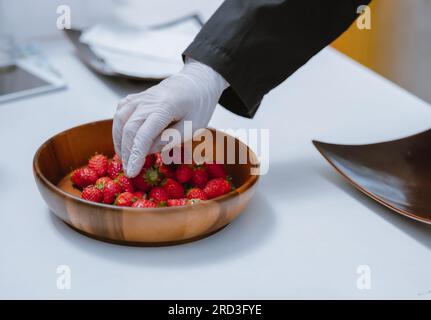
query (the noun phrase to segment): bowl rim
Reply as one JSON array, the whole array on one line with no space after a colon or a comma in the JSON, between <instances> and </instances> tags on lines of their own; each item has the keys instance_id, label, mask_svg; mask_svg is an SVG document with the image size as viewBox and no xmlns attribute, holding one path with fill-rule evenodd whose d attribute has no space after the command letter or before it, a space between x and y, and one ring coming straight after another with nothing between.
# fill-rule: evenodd
<instances>
[{"instance_id":1,"label":"bowl rim","mask_svg":"<svg viewBox=\"0 0 431 320\"><path fill-rule=\"evenodd\" d=\"M40 180L43 184L53 192L59 195L67 198L72 201L99 208L103 208L116 211L120 213L125 211L140 212L172 211L172 210L179 211L177 210L183 211L200 206L208 206L215 202L224 201L236 197L241 193L251 188L258 180L260 175L250 175L246 181L242 185L226 194L215 198L198 202L192 205L169 207L145 208L122 207L109 204L99 203L86 200L69 193L61 189L46 178L40 169L38 160L41 152L52 141L57 137L65 134L71 130L90 125L95 125L99 123L114 121L112 118L99 120L85 123L64 130L52 136L42 143L37 150L33 158L33 171L35 178ZM247 145L237 138L226 133L225 131L221 133L233 138L241 144L245 146L252 156L257 160L257 164L251 164L251 167L258 169L260 168L260 163L254 151ZM208 129L218 132L217 128L208 127Z\"/></svg>"}]
</instances>

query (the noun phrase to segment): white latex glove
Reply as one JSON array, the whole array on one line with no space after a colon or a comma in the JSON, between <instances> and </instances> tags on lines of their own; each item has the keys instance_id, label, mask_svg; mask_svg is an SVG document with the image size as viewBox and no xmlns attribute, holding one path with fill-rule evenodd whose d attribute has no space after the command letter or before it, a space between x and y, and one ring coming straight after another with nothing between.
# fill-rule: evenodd
<instances>
[{"instance_id":1,"label":"white latex glove","mask_svg":"<svg viewBox=\"0 0 431 320\"><path fill-rule=\"evenodd\" d=\"M183 69L178 73L164 80L160 83L140 93L128 96L119 102L113 125L113 136L116 153L121 157L126 175L134 178L140 171L145 161L146 155L160 150L167 142L161 141L161 133L170 123L177 121L173 128L184 134L183 125L184 121L192 121L193 131L206 128L222 93L229 85L224 78L211 68L192 59L187 59Z\"/></svg>"}]
</instances>

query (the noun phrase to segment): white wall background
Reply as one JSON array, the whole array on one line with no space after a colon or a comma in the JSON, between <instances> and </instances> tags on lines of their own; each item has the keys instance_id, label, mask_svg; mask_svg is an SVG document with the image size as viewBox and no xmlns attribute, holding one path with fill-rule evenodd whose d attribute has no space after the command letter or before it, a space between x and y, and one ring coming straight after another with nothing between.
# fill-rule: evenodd
<instances>
[{"instance_id":1,"label":"white wall background","mask_svg":"<svg viewBox=\"0 0 431 320\"><path fill-rule=\"evenodd\" d=\"M12 34L17 41L24 41L32 38L54 36L59 32L56 28L56 20L58 16L56 12L58 6L63 4L71 6L72 28L82 28L109 19L118 18L123 19L134 25L149 25L169 20L193 12L199 12L204 19L208 18L222 2L222 0L36 0L0 0L0 33Z\"/></svg>"}]
</instances>

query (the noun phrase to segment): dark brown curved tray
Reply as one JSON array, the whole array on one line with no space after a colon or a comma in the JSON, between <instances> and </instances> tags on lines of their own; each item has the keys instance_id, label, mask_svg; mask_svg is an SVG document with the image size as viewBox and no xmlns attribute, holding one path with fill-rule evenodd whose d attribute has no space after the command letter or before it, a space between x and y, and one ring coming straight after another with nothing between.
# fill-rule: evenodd
<instances>
[{"instance_id":1,"label":"dark brown curved tray","mask_svg":"<svg viewBox=\"0 0 431 320\"><path fill-rule=\"evenodd\" d=\"M363 145L344 145L330 144L317 141L313 141L314 145L331 165L358 189L380 203L400 214L431 225L431 130L401 139L379 143Z\"/></svg>"}]
</instances>

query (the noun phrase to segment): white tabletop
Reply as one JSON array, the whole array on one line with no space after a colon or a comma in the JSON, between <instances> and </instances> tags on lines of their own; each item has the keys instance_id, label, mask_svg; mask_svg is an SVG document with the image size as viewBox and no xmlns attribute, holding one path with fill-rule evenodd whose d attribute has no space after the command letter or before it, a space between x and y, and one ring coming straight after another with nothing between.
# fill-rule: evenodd
<instances>
[{"instance_id":1,"label":"white tabletop","mask_svg":"<svg viewBox=\"0 0 431 320\"><path fill-rule=\"evenodd\" d=\"M3 152L0 157L0 298L137 298L141 299L236 298L240 299L301 298L431 298L431 228L393 213L358 193L333 171L311 144L312 139L341 143L366 143L402 137L428 129L431 123L431 110L429 105L393 84L331 49L326 49L287 81L267 95L254 120L241 119L219 106L210 125L220 128L264 128L270 130L270 172L261 178L258 194L242 215L222 231L201 241L178 246L155 248L124 247L92 240L68 228L51 213L37 191L32 174L32 158L39 145L57 132L82 123L112 117L116 102L126 91L140 90L138 86L118 85L111 81L99 78L80 63L70 50L56 50L53 45L47 52L51 60L68 81L68 89L0 105L0 143ZM71 290L58 290L56 269L61 264L71 268ZM371 289L362 291L357 286L357 267L365 264L371 269Z\"/></svg>"}]
</instances>

